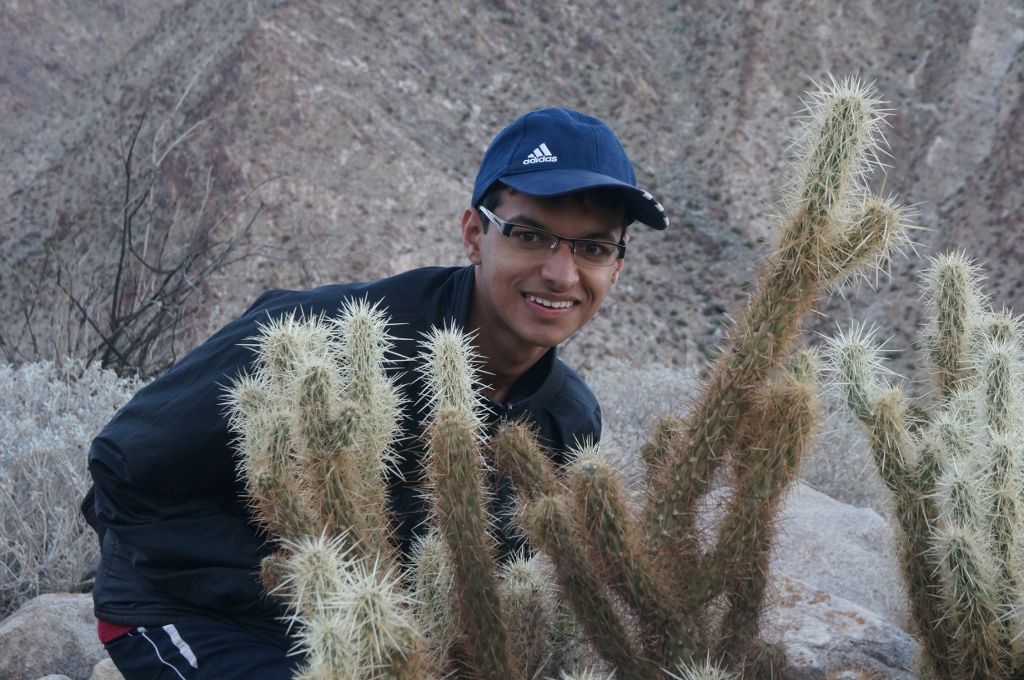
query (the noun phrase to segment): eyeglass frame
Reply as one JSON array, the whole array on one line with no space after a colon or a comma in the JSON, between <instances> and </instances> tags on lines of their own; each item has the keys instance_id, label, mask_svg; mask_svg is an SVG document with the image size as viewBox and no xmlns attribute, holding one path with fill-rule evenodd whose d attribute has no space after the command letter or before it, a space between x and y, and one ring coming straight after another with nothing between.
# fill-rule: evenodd
<instances>
[{"instance_id":1,"label":"eyeglass frame","mask_svg":"<svg viewBox=\"0 0 1024 680\"><path fill-rule=\"evenodd\" d=\"M504 237L511 239L512 229L516 227L544 233L555 238L554 243L547 249L553 254L562 242L568 243L574 262L580 263L576 258L576 243L581 242L597 243L614 247L617 251L617 257L606 265L588 262L584 260L584 263L599 267L610 267L620 260L624 259L626 251L626 245L623 238L618 243L592 238L567 238L544 228L507 221L497 216L490 210L481 205L476 208L487 220L493 224Z\"/></svg>"}]
</instances>

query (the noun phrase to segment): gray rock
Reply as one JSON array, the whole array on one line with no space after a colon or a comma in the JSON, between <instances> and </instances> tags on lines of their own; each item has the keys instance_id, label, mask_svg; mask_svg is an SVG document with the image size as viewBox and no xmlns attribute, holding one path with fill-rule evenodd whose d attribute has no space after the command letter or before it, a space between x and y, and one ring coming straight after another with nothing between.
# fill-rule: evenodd
<instances>
[{"instance_id":1,"label":"gray rock","mask_svg":"<svg viewBox=\"0 0 1024 680\"><path fill-rule=\"evenodd\" d=\"M113 662L110 658L106 658L97 663L92 672L88 680L124 680L123 676L115 666Z\"/></svg>"},{"instance_id":2,"label":"gray rock","mask_svg":"<svg viewBox=\"0 0 1024 680\"><path fill-rule=\"evenodd\" d=\"M0 623L0 678L7 680L34 680L48 674L62 674L74 680L85 680L91 676L94 666L107 655L97 637L91 596L86 594L46 594L29 601Z\"/></svg>"},{"instance_id":3,"label":"gray rock","mask_svg":"<svg viewBox=\"0 0 1024 680\"><path fill-rule=\"evenodd\" d=\"M38 679L41 680L73 680L67 676L59 674L50 674Z\"/></svg>"},{"instance_id":4,"label":"gray rock","mask_svg":"<svg viewBox=\"0 0 1024 680\"><path fill-rule=\"evenodd\" d=\"M778 529L772 560L774 570L875 612L891 624L908 630L909 616L905 590L896 557L897 549L891 525L873 509L855 507L841 503L799 482L792 487L780 510Z\"/></svg>"},{"instance_id":5,"label":"gray rock","mask_svg":"<svg viewBox=\"0 0 1024 680\"><path fill-rule=\"evenodd\" d=\"M771 559L771 571L774 579L793 578L872 611L892 625L905 629L909 627L909 615L901 576L896 559L896 547L891 526L872 509L855 507L835 500L797 481L790 488L780 507ZM702 502L700 513L702 530L706 538L705 550L710 550L717 538L715 533L726 511L731 491L722 485L710 493Z\"/></svg>"},{"instance_id":6,"label":"gray rock","mask_svg":"<svg viewBox=\"0 0 1024 680\"><path fill-rule=\"evenodd\" d=\"M912 680L915 676L913 670L919 650L917 643L905 632L874 613L849 601L784 575L777 578L771 604L765 614L764 631L766 641L781 643L787 652L787 668L784 677L788 680L822 680L826 678L865 677L893 680Z\"/></svg>"}]
</instances>

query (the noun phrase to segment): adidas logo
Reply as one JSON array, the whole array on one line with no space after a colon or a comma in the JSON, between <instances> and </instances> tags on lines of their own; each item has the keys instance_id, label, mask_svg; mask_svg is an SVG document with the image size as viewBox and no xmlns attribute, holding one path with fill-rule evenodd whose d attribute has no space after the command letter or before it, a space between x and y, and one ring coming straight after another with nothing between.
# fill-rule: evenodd
<instances>
[{"instance_id":1,"label":"adidas logo","mask_svg":"<svg viewBox=\"0 0 1024 680\"><path fill-rule=\"evenodd\" d=\"M541 143L522 163L523 165L527 165L536 163L557 162L558 158L557 156L552 154L546 145L546 143Z\"/></svg>"}]
</instances>

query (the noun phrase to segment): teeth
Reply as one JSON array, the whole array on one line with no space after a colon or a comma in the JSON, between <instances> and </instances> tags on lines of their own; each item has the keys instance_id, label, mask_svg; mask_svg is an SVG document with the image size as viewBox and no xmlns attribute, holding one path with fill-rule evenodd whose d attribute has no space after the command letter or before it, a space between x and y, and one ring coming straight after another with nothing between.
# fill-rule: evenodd
<instances>
[{"instance_id":1,"label":"teeth","mask_svg":"<svg viewBox=\"0 0 1024 680\"><path fill-rule=\"evenodd\" d=\"M527 294L527 299L543 306L556 309L563 309L571 307L574 303L571 301L553 301Z\"/></svg>"}]
</instances>

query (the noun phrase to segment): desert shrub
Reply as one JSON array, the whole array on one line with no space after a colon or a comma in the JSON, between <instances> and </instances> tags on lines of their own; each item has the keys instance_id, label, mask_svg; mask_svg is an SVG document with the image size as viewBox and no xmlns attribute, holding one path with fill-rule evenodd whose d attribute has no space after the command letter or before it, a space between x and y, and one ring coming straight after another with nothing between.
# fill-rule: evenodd
<instances>
[{"instance_id":1,"label":"desert shrub","mask_svg":"<svg viewBox=\"0 0 1024 680\"><path fill-rule=\"evenodd\" d=\"M45 361L15 367L0 363L0 391L4 396L4 406L0 420L0 618L28 599L42 593L81 590L87 583L98 556L97 539L80 514L78 506L89 485L87 451L91 439L138 387L135 381L120 378L112 371L76 363L60 366Z\"/></svg>"},{"instance_id":2,"label":"desert shrub","mask_svg":"<svg viewBox=\"0 0 1024 680\"><path fill-rule=\"evenodd\" d=\"M174 129L174 113L164 120L143 115L121 143L121 158L111 160L119 166L120 182L101 198L104 212L102 219L84 218L82 228L68 235L47 234L40 252L22 256L0 274L0 283L18 292L5 302L10 313L0 328L0 358L13 363L45 361L71 357L86 363L96 362L125 376L153 377L163 372L202 337L210 292L224 276L237 275L237 265L254 256L249 233L264 205L255 198L261 182L238 197L214 190L216 183L212 168L204 168L188 144L204 130L204 119L183 130ZM106 226L113 215L113 228Z\"/></svg>"}]
</instances>

